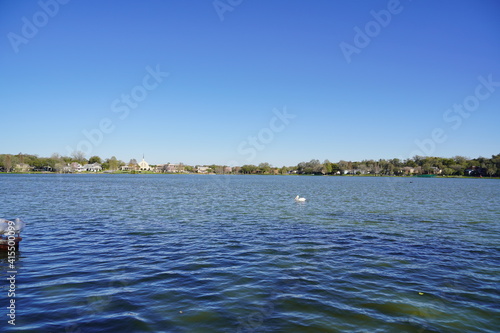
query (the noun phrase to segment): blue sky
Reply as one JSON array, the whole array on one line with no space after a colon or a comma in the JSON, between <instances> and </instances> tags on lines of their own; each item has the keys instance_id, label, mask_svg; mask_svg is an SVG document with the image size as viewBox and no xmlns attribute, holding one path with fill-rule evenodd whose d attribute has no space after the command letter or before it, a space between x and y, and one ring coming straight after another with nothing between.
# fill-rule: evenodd
<instances>
[{"instance_id":1,"label":"blue sky","mask_svg":"<svg viewBox=\"0 0 500 333\"><path fill-rule=\"evenodd\" d=\"M53 153L68 155L76 149L105 158L114 156L125 161L144 157L152 164L166 163L243 165L268 162L276 166L291 165L312 159L337 161L388 158L408 158L414 155L486 157L500 153L500 19L500 4L496 1L346 1L211 0L206 1L121 1L41 0L41 1L0 1L0 107L2 135L0 153L23 153L49 156Z\"/></svg>"}]
</instances>

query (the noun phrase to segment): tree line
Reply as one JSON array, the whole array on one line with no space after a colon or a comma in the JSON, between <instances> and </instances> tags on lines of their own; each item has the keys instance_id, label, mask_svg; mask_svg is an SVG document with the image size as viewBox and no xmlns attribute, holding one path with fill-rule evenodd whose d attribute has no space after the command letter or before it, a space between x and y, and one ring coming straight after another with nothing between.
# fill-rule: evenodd
<instances>
[{"instance_id":1,"label":"tree line","mask_svg":"<svg viewBox=\"0 0 500 333\"><path fill-rule=\"evenodd\" d=\"M220 174L293 174L316 175L385 175L390 176L434 174L448 176L483 176L496 177L500 176L500 153L489 158L481 157L471 159L463 156L457 156L450 158L419 156L403 160L397 158L389 159L350 161L341 160L334 163L327 160L321 162L317 159L301 162L295 166L288 166L276 167L266 162L255 165L250 164L234 167L230 167L223 165L206 165L205 172ZM62 172L70 163L89 164L99 163L103 170L113 171L119 170L121 166L138 164L136 160L132 159L127 163L118 159L114 156L104 159L98 156L91 156L88 160L81 152L76 152L69 156L62 156L56 153L49 157L40 157L33 155L20 153L16 155L6 154L0 154L0 172L22 172L31 171ZM197 167L178 163L175 171L188 173L197 172Z\"/></svg>"},{"instance_id":2,"label":"tree line","mask_svg":"<svg viewBox=\"0 0 500 333\"><path fill-rule=\"evenodd\" d=\"M364 174L371 175L422 175L429 174L451 176L500 176L500 153L489 158L480 157L471 159L461 156L457 156L450 158L419 156L403 160L397 158L391 159L368 160L358 161L348 161L342 160L336 163L325 160L322 164L317 160L313 160L299 163L297 167L297 172L304 174L343 174L360 175Z\"/></svg>"},{"instance_id":3,"label":"tree line","mask_svg":"<svg viewBox=\"0 0 500 333\"><path fill-rule=\"evenodd\" d=\"M6 154L0 154L0 171L4 172L29 171L44 171L61 172L64 168L72 163L87 164L99 163L104 170L118 170L120 166L125 165L125 163L113 156L110 158L102 159L98 156L93 156L88 159L80 152L76 152L70 156L62 156L54 152L51 157L39 157L36 155L24 154L20 153L16 155Z\"/></svg>"}]
</instances>

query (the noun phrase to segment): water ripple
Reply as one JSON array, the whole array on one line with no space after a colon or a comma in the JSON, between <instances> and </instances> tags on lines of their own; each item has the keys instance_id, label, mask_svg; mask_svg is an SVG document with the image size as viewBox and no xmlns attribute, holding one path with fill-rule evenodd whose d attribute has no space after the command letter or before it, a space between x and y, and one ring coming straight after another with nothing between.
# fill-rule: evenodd
<instances>
[{"instance_id":1,"label":"water ripple","mask_svg":"<svg viewBox=\"0 0 500 333\"><path fill-rule=\"evenodd\" d=\"M24 331L109 332L345 332L495 332L500 323L499 269L500 265L499 187L495 181L473 180L417 179L410 185L398 181L390 186L385 178L325 177L237 177L141 175L14 175L0 177L2 199L0 207L7 217L20 216L29 222L16 264L18 271L16 301L19 307L18 324ZM292 199L298 193L307 196L308 202L298 205ZM458 193L469 193L471 202L464 206ZM0 258L4 275L7 268L6 256Z\"/></svg>"}]
</instances>

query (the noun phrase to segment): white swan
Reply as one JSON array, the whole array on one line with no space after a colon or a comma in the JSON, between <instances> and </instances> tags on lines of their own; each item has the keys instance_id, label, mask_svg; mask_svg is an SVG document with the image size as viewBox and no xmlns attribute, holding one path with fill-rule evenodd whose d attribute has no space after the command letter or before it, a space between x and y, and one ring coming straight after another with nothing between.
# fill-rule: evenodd
<instances>
[{"instance_id":1,"label":"white swan","mask_svg":"<svg viewBox=\"0 0 500 333\"><path fill-rule=\"evenodd\" d=\"M300 202L305 202L306 200L305 198L301 197L300 198L298 194L295 198L295 201Z\"/></svg>"}]
</instances>

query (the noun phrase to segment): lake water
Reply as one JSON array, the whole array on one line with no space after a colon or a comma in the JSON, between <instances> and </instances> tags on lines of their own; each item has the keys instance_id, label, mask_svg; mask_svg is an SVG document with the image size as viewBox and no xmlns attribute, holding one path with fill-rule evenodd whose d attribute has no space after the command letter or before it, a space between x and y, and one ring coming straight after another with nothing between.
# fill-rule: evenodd
<instances>
[{"instance_id":1,"label":"lake water","mask_svg":"<svg viewBox=\"0 0 500 333\"><path fill-rule=\"evenodd\" d=\"M357 177L159 175L100 175L0 175L0 217L24 219L27 223L16 262L16 330L28 332L498 332L500 325L500 180ZM1 259L0 331L13 329L8 323L8 261L4 252ZM296 203L293 198L298 194L307 198L306 203Z\"/></svg>"}]
</instances>

